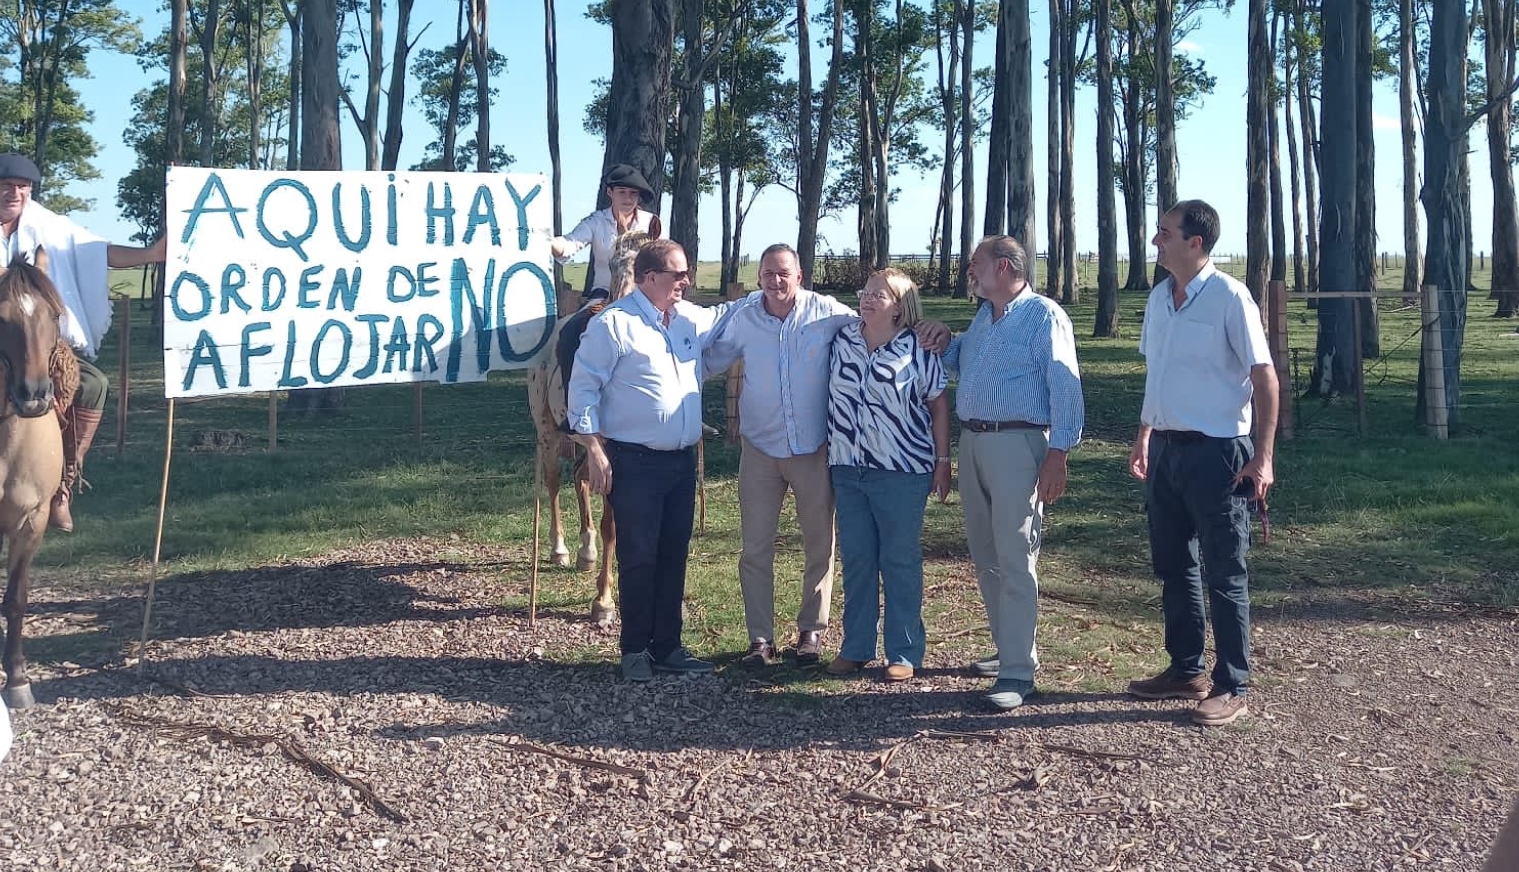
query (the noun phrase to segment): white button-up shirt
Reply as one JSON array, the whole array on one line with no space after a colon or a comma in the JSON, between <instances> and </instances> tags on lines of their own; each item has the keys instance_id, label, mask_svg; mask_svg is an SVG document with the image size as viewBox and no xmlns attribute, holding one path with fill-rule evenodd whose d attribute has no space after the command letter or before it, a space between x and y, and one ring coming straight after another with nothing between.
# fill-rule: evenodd
<instances>
[{"instance_id":1,"label":"white button-up shirt","mask_svg":"<svg viewBox=\"0 0 1519 872\"><path fill-rule=\"evenodd\" d=\"M605 290L610 288L611 281L609 261L618 237L616 222L613 211L609 208L594 212L579 222L576 227L562 237L571 243L564 257L556 258L562 263L566 262L588 244L591 248L592 288ZM640 208L627 232L648 232L655 215Z\"/></svg>"},{"instance_id":2,"label":"white button-up shirt","mask_svg":"<svg viewBox=\"0 0 1519 872\"><path fill-rule=\"evenodd\" d=\"M660 450L674 450L693 446L700 440L702 419L701 388L706 372L701 355L733 303L708 308L683 300L673 306L669 325L641 289L612 304L588 324L578 349L568 388L568 423L573 431Z\"/></svg>"},{"instance_id":3,"label":"white button-up shirt","mask_svg":"<svg viewBox=\"0 0 1519 872\"><path fill-rule=\"evenodd\" d=\"M754 447L769 456L780 459L814 453L827 441L830 349L841 328L859 319L854 310L832 297L799 288L794 307L783 320L765 310L762 291L752 292L719 332L707 357L709 372L724 372L740 358L744 359L743 385L739 400L740 432Z\"/></svg>"},{"instance_id":4,"label":"white button-up shirt","mask_svg":"<svg viewBox=\"0 0 1519 872\"><path fill-rule=\"evenodd\" d=\"M1173 302L1173 279L1167 278L1152 291L1146 306L1139 347L1148 364L1141 422L1157 430L1194 431L1221 438L1250 435L1253 421L1251 367L1273 363L1257 307L1244 283L1216 270L1211 261L1185 287L1185 300L1179 308Z\"/></svg>"}]
</instances>

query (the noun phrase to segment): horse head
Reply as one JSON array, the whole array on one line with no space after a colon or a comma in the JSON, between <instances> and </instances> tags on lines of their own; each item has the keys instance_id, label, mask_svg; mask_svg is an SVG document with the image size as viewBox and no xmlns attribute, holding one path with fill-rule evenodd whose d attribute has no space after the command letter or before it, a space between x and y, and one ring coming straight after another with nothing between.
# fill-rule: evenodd
<instances>
[{"instance_id":1,"label":"horse head","mask_svg":"<svg viewBox=\"0 0 1519 872\"><path fill-rule=\"evenodd\" d=\"M35 266L17 256L6 269L0 270L0 364L4 369L6 396L23 418L39 417L53 410L54 386L50 371L50 361L58 343L60 330L59 321L65 309L56 287L46 273L48 258L46 251L39 246L35 254Z\"/></svg>"}]
</instances>

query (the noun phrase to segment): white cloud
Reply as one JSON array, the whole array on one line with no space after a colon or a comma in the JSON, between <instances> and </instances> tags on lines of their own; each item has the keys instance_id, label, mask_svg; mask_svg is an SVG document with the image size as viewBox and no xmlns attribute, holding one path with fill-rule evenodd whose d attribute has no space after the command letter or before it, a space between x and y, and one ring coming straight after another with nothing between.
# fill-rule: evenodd
<instances>
[{"instance_id":1,"label":"white cloud","mask_svg":"<svg viewBox=\"0 0 1519 872\"><path fill-rule=\"evenodd\" d=\"M1175 51L1179 53L1200 54L1204 53L1203 47L1199 44L1190 40L1183 40L1175 45Z\"/></svg>"}]
</instances>

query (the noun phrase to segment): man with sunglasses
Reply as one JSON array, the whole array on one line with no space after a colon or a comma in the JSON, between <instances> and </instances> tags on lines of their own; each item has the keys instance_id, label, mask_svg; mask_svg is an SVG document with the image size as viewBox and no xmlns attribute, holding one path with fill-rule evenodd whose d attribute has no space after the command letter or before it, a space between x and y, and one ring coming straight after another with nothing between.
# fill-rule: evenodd
<instances>
[{"instance_id":1,"label":"man with sunglasses","mask_svg":"<svg viewBox=\"0 0 1519 872\"><path fill-rule=\"evenodd\" d=\"M1161 581L1165 639L1170 665L1157 676L1131 682L1128 692L1143 699L1195 699L1192 721L1208 727L1228 724L1247 713L1249 634L1248 550L1250 502L1263 506L1274 479L1274 439L1278 410L1278 383L1258 309L1245 285L1216 269L1209 255L1221 232L1218 213L1202 200L1185 200L1162 214L1154 241L1158 263L1172 274L1151 292L1145 311L1139 346L1148 367L1140 427L1130 455L1130 472L1145 483L1152 565ZM1210 679L1205 673L1205 593L1211 612L1217 660Z\"/></svg>"},{"instance_id":2,"label":"man with sunglasses","mask_svg":"<svg viewBox=\"0 0 1519 872\"><path fill-rule=\"evenodd\" d=\"M606 497L617 521L618 596L621 619L621 673L627 681L649 681L655 673L702 673L714 671L712 664L695 658L681 643L683 598L695 499L695 446L702 435L701 384L707 372L702 357L722 321L743 301L706 308L682 299L692 277L682 246L664 238L644 245L634 262L635 291L613 303L589 323L577 351L568 388L568 426L586 450L591 490Z\"/></svg>"},{"instance_id":3,"label":"man with sunglasses","mask_svg":"<svg viewBox=\"0 0 1519 872\"><path fill-rule=\"evenodd\" d=\"M108 387L107 377L93 362L112 318L108 270L134 268L165 260L165 243L163 237L147 248L113 245L31 199L34 188L41 184L41 174L35 162L21 153L0 154L0 268L19 257L29 260L40 245L49 255L48 273L67 309L60 321L60 336L72 345L78 358L80 385L64 419L63 442L65 462L61 484L51 503L49 526L67 533L74 529L70 505L74 488L81 480L83 463L102 420Z\"/></svg>"}]
</instances>

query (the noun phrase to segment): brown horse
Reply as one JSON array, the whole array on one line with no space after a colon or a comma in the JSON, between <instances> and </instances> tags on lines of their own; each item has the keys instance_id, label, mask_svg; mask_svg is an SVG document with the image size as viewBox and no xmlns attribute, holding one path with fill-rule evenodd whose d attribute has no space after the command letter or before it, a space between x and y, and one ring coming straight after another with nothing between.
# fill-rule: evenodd
<instances>
[{"instance_id":1,"label":"brown horse","mask_svg":"<svg viewBox=\"0 0 1519 872\"><path fill-rule=\"evenodd\" d=\"M530 410L537 434L537 458L549 498L551 560L557 565L568 566L569 552L565 543L560 496L561 471L560 460L574 458L574 445L559 427L566 419L566 389L569 373L563 372L556 353L551 353L544 363L528 372L528 393ZM599 626L610 626L616 616L612 560L615 553L616 533L615 521L610 507L603 498L600 522L601 548L598 555L591 489L582 462L574 465L574 481L580 520L581 547L577 553L577 569L585 571L598 566L597 595L591 606L591 619ZM622 235L609 261L613 279L607 302L615 302L633 289L633 264L639 249L653 237L647 234L635 232ZM562 331L572 315L560 319L549 342L550 349L557 351Z\"/></svg>"},{"instance_id":2,"label":"brown horse","mask_svg":"<svg viewBox=\"0 0 1519 872\"><path fill-rule=\"evenodd\" d=\"M0 275L0 363L5 391L4 405L0 412L0 534L8 543L8 578L1 612L6 620L3 666L7 678L2 697L8 708L23 709L34 704L23 651L22 630L28 602L30 566L47 527L51 499L59 487L63 465L62 442L58 418L54 411L55 390L50 365L59 340L59 320L65 308L46 271L47 255L39 246L34 267L17 257Z\"/></svg>"}]
</instances>

